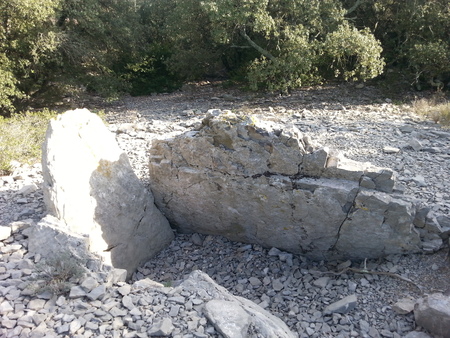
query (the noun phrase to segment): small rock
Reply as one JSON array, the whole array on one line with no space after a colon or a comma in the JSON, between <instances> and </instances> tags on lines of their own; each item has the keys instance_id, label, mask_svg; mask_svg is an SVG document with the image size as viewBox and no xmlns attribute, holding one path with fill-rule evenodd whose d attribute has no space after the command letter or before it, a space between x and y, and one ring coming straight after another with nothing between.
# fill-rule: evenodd
<instances>
[{"instance_id":1,"label":"small rock","mask_svg":"<svg viewBox=\"0 0 450 338\"><path fill-rule=\"evenodd\" d=\"M319 287L324 288L326 287L330 280L330 277L320 277L320 278L314 281L313 283L314 285Z\"/></svg>"},{"instance_id":2,"label":"small rock","mask_svg":"<svg viewBox=\"0 0 450 338\"><path fill-rule=\"evenodd\" d=\"M72 335L76 333L81 327L82 325L80 321L76 319L72 321L69 326L69 331Z\"/></svg>"},{"instance_id":3,"label":"small rock","mask_svg":"<svg viewBox=\"0 0 450 338\"><path fill-rule=\"evenodd\" d=\"M365 278L363 278L360 280L361 286L365 287L370 285L370 282Z\"/></svg>"},{"instance_id":4,"label":"small rock","mask_svg":"<svg viewBox=\"0 0 450 338\"><path fill-rule=\"evenodd\" d=\"M346 297L336 302L329 305L325 308L324 313L325 314L339 313L344 314L349 312L355 308L357 304L357 298L355 294Z\"/></svg>"},{"instance_id":5,"label":"small rock","mask_svg":"<svg viewBox=\"0 0 450 338\"><path fill-rule=\"evenodd\" d=\"M131 290L131 285L127 284L126 284L122 286L117 289L118 292L123 296L125 296L129 294Z\"/></svg>"},{"instance_id":6,"label":"small rock","mask_svg":"<svg viewBox=\"0 0 450 338\"><path fill-rule=\"evenodd\" d=\"M95 288L90 292L86 295L90 300L95 300L100 298L100 299L104 296L106 292L106 288L104 284L102 284Z\"/></svg>"},{"instance_id":7,"label":"small rock","mask_svg":"<svg viewBox=\"0 0 450 338\"><path fill-rule=\"evenodd\" d=\"M268 255L271 256L277 256L282 253L282 251L274 247L273 247L269 250Z\"/></svg>"},{"instance_id":8,"label":"small rock","mask_svg":"<svg viewBox=\"0 0 450 338\"><path fill-rule=\"evenodd\" d=\"M2 241L10 237L12 232L10 227L8 226L0 226L0 241Z\"/></svg>"},{"instance_id":9,"label":"small rock","mask_svg":"<svg viewBox=\"0 0 450 338\"><path fill-rule=\"evenodd\" d=\"M0 305L0 314L5 314L14 311L14 309L9 302L5 300Z\"/></svg>"},{"instance_id":10,"label":"small rock","mask_svg":"<svg viewBox=\"0 0 450 338\"><path fill-rule=\"evenodd\" d=\"M408 141L408 145L416 151L420 151L423 147L421 143L422 142L420 142L416 139L412 138L414 139L412 139Z\"/></svg>"},{"instance_id":11,"label":"small rock","mask_svg":"<svg viewBox=\"0 0 450 338\"><path fill-rule=\"evenodd\" d=\"M156 282L148 278L140 280L139 280L133 283L132 287L135 289L139 289L156 288L163 288L164 286L163 284Z\"/></svg>"},{"instance_id":12,"label":"small rock","mask_svg":"<svg viewBox=\"0 0 450 338\"><path fill-rule=\"evenodd\" d=\"M70 291L69 296L69 298L80 298L86 296L87 293L86 292L81 286L73 286Z\"/></svg>"},{"instance_id":13,"label":"small rock","mask_svg":"<svg viewBox=\"0 0 450 338\"><path fill-rule=\"evenodd\" d=\"M123 296L122 301L123 306L130 310L132 310L135 306L133 302L131 297L127 295L125 296Z\"/></svg>"},{"instance_id":14,"label":"small rock","mask_svg":"<svg viewBox=\"0 0 450 338\"><path fill-rule=\"evenodd\" d=\"M415 300L414 300L410 298L401 298L403 299L399 299L392 307L392 308L396 313L401 314L406 314L411 312L414 310Z\"/></svg>"},{"instance_id":15,"label":"small rock","mask_svg":"<svg viewBox=\"0 0 450 338\"><path fill-rule=\"evenodd\" d=\"M276 291L281 291L284 287L283 283L278 279L274 279L276 280L273 280L272 285L273 289Z\"/></svg>"},{"instance_id":16,"label":"small rock","mask_svg":"<svg viewBox=\"0 0 450 338\"><path fill-rule=\"evenodd\" d=\"M191 239L192 243L196 245L201 246L203 245L203 240L199 234L198 233L194 233L191 237Z\"/></svg>"},{"instance_id":17,"label":"small rock","mask_svg":"<svg viewBox=\"0 0 450 338\"><path fill-rule=\"evenodd\" d=\"M98 281L92 277L88 277L82 282L81 286L87 291L85 292L89 292L95 288L99 285Z\"/></svg>"},{"instance_id":18,"label":"small rock","mask_svg":"<svg viewBox=\"0 0 450 338\"><path fill-rule=\"evenodd\" d=\"M18 194L24 195L24 196L34 192L39 189L38 188L37 185L33 183L33 184L26 185L22 187L22 188L17 191L17 195Z\"/></svg>"},{"instance_id":19,"label":"small rock","mask_svg":"<svg viewBox=\"0 0 450 338\"><path fill-rule=\"evenodd\" d=\"M121 282L125 282L127 275L127 271L128 270L124 269L115 268L109 273L108 278L109 283L113 285L118 283Z\"/></svg>"},{"instance_id":20,"label":"small rock","mask_svg":"<svg viewBox=\"0 0 450 338\"><path fill-rule=\"evenodd\" d=\"M400 150L399 148L390 146L386 146L383 148L383 152L387 154L394 154L399 152Z\"/></svg>"},{"instance_id":21,"label":"small rock","mask_svg":"<svg viewBox=\"0 0 450 338\"><path fill-rule=\"evenodd\" d=\"M261 285L262 284L261 280L255 277L251 277L250 276L249 281L251 285L256 287Z\"/></svg>"},{"instance_id":22,"label":"small rock","mask_svg":"<svg viewBox=\"0 0 450 338\"><path fill-rule=\"evenodd\" d=\"M417 175L411 179L418 185L418 186L423 187L427 186L427 182L426 184L425 179L422 175Z\"/></svg>"},{"instance_id":23,"label":"small rock","mask_svg":"<svg viewBox=\"0 0 450 338\"><path fill-rule=\"evenodd\" d=\"M35 310L37 311L43 309L45 305L46 301L47 300L41 299L33 299L28 303L27 308L31 310Z\"/></svg>"},{"instance_id":24,"label":"small rock","mask_svg":"<svg viewBox=\"0 0 450 338\"><path fill-rule=\"evenodd\" d=\"M182 306L178 305L172 305L170 308L169 312L169 316L174 317L175 317L179 314L180 308Z\"/></svg>"},{"instance_id":25,"label":"small rock","mask_svg":"<svg viewBox=\"0 0 450 338\"><path fill-rule=\"evenodd\" d=\"M174 327L170 318L166 318L152 326L148 332L149 336L154 337L160 336L165 337L170 336L172 332L174 329Z\"/></svg>"}]
</instances>

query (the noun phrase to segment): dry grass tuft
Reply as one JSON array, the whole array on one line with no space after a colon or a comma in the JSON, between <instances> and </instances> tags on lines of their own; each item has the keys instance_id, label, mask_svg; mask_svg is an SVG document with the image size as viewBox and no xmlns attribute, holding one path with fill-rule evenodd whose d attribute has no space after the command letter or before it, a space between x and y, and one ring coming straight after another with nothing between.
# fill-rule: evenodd
<instances>
[{"instance_id":1,"label":"dry grass tuft","mask_svg":"<svg viewBox=\"0 0 450 338\"><path fill-rule=\"evenodd\" d=\"M432 119L434 122L439 123L445 126L450 126L450 102L441 95L436 95L429 99L420 99L415 101L413 105L414 112L418 114L426 116Z\"/></svg>"},{"instance_id":2,"label":"dry grass tuft","mask_svg":"<svg viewBox=\"0 0 450 338\"><path fill-rule=\"evenodd\" d=\"M40 161L41 155L41 146L44 140L48 122L52 117L56 116L56 112L48 110L40 112L32 112L14 115L10 118L4 118L0 116L0 175L5 175L10 173L11 169L11 161L15 160L21 163L33 164Z\"/></svg>"}]
</instances>

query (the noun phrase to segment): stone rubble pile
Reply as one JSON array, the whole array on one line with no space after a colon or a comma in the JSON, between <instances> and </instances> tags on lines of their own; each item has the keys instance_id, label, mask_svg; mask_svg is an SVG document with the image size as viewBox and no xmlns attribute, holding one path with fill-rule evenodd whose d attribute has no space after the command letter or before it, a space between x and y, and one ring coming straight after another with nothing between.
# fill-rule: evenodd
<instances>
[{"instance_id":1,"label":"stone rubble pile","mask_svg":"<svg viewBox=\"0 0 450 338\"><path fill-rule=\"evenodd\" d=\"M86 270L84 277L74 282L67 295L57 295L47 292L38 293L35 288L35 283L31 278L35 272L35 264L44 259L38 252L31 252L26 249L31 245L25 234L36 225L31 221L12 222L9 236L3 235L0 247L2 258L0 265L0 337L59 337L63 336L80 337L207 337L297 337L282 321L251 301L234 296L201 271L193 271L186 280L175 287L169 287L149 279L143 279L130 284L125 282L127 271L122 269L108 270L107 266L87 264L94 270Z\"/></svg>"},{"instance_id":2,"label":"stone rubble pile","mask_svg":"<svg viewBox=\"0 0 450 338\"><path fill-rule=\"evenodd\" d=\"M0 336L7 337L215 337L417 337L414 327L413 308L384 304L378 300L398 291L399 281L368 274L355 277L348 275L327 275L328 270L322 263L313 265L302 258L274 248L268 251L260 247L235 243L223 246L227 240L218 237L195 235L187 239L180 235L169 247L139 270L130 283L125 283L126 271L118 269L109 270L107 266L90 264L84 276L74 281L67 295L54 295L48 292L36 293L32 279L35 273L35 265L43 261L41 254L28 252L29 240L25 234L35 225L32 220L12 222L7 228L10 234L2 234L0 245L1 258L0 267ZM438 293L413 301L415 308L414 313L417 323L434 333L446 337L450 297ZM390 265L379 265L380 269L392 268L394 262L399 263L400 256L391 257ZM202 268L214 277L215 281L196 268ZM186 254L194 259L185 262L180 258ZM223 257L222 265L217 264L217 256ZM421 331L421 337L431 337ZM173 280L187 272L182 279ZM373 262L368 268L374 269Z\"/></svg>"}]
</instances>

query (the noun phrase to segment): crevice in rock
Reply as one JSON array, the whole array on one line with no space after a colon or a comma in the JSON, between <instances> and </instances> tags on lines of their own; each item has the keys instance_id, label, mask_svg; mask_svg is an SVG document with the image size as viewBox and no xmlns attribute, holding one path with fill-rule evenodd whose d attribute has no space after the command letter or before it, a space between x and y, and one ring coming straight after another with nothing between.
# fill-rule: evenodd
<instances>
[{"instance_id":1,"label":"crevice in rock","mask_svg":"<svg viewBox=\"0 0 450 338\"><path fill-rule=\"evenodd\" d=\"M147 209L147 205L144 205L142 216L136 224L134 228L134 231L137 231L140 226L141 226L142 222L146 215Z\"/></svg>"},{"instance_id":2,"label":"crevice in rock","mask_svg":"<svg viewBox=\"0 0 450 338\"><path fill-rule=\"evenodd\" d=\"M339 226L335 242L331 247L330 250L331 251L335 250L340 238L342 228L345 223L349 218L350 220L350 215L354 212L355 208L356 200L360 191L361 191L361 188L359 187L356 192L352 200L351 205L350 207L346 206L346 205L351 203L345 203L347 204L342 207L344 208L348 208L348 210L344 219ZM353 189L352 191L349 193L353 193Z\"/></svg>"},{"instance_id":3,"label":"crevice in rock","mask_svg":"<svg viewBox=\"0 0 450 338\"><path fill-rule=\"evenodd\" d=\"M276 173L272 173L267 171L261 174L256 174L251 176L253 179L258 178L263 176L266 177L276 176L278 175L283 176L287 176L282 174Z\"/></svg>"}]
</instances>

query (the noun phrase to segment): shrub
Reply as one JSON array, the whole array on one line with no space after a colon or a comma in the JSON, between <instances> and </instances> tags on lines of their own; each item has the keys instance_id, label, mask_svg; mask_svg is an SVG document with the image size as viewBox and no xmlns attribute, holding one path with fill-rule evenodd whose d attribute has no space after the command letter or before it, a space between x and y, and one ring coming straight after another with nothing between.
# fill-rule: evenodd
<instances>
[{"instance_id":1,"label":"shrub","mask_svg":"<svg viewBox=\"0 0 450 338\"><path fill-rule=\"evenodd\" d=\"M30 279L36 283L30 285L36 293L50 292L55 295L67 293L76 281L82 277L85 271L83 267L84 262L67 251L56 252L53 256L47 258L35 265L35 275Z\"/></svg>"}]
</instances>

